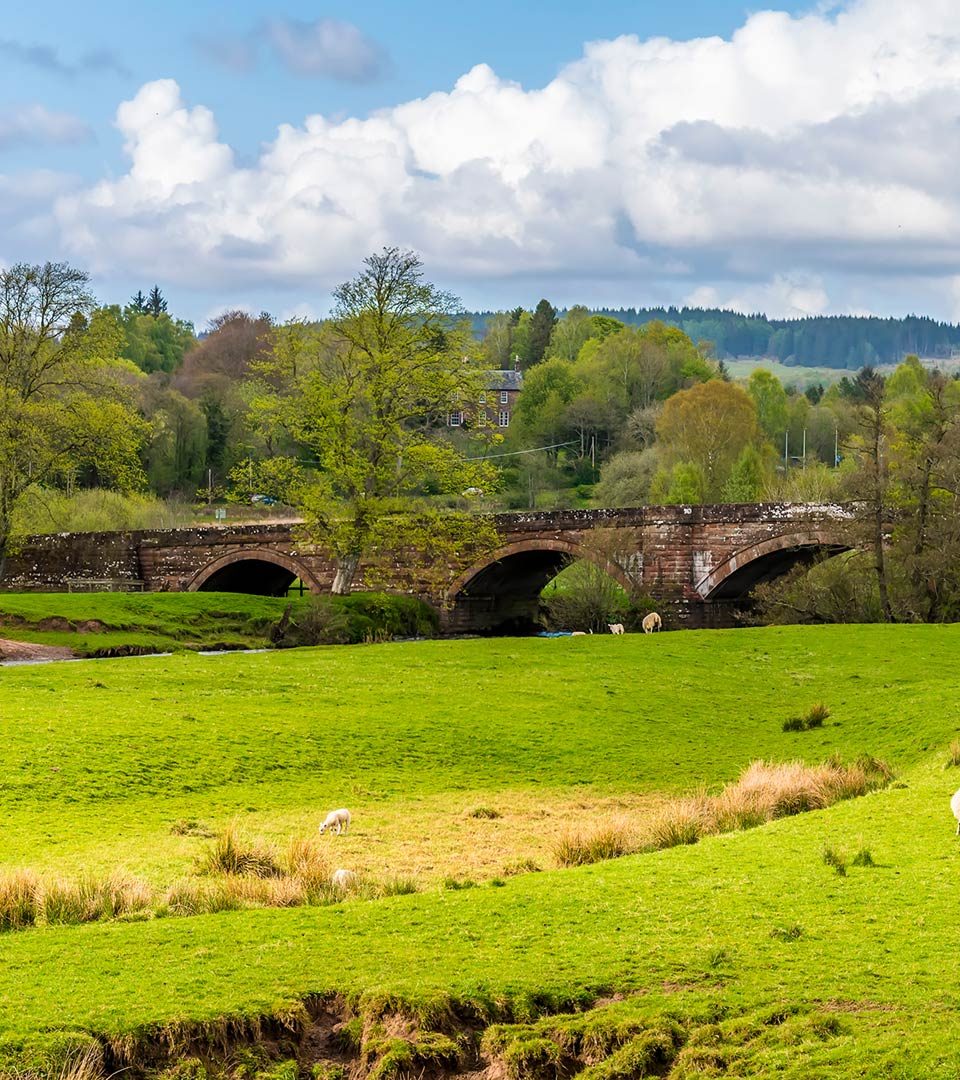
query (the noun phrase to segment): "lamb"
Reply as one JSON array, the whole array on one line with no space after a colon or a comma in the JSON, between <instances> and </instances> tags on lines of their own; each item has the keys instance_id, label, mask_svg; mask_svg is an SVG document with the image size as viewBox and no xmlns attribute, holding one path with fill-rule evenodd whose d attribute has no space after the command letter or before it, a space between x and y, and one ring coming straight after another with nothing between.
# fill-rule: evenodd
<instances>
[{"instance_id":1,"label":"lamb","mask_svg":"<svg viewBox=\"0 0 960 1080\"><path fill-rule=\"evenodd\" d=\"M644 633L650 633L662 630L662 620L658 613L651 612L642 619L642 628Z\"/></svg>"},{"instance_id":2,"label":"lamb","mask_svg":"<svg viewBox=\"0 0 960 1080\"><path fill-rule=\"evenodd\" d=\"M609 629L612 634L617 635L622 635L626 632L623 623L617 623L615 624L608 624Z\"/></svg>"},{"instance_id":3,"label":"lamb","mask_svg":"<svg viewBox=\"0 0 960 1080\"><path fill-rule=\"evenodd\" d=\"M348 869L340 868L335 870L331 877L331 884L334 889L338 891L345 892L355 887L357 883L357 876L355 872Z\"/></svg>"},{"instance_id":4,"label":"lamb","mask_svg":"<svg viewBox=\"0 0 960 1080\"><path fill-rule=\"evenodd\" d=\"M347 831L351 822L351 815L348 809L342 808L330 812L324 821L319 827L319 831L322 835L328 829L335 830L337 835Z\"/></svg>"},{"instance_id":5,"label":"lamb","mask_svg":"<svg viewBox=\"0 0 960 1080\"><path fill-rule=\"evenodd\" d=\"M960 835L960 789L958 789L951 798L950 807L958 823L957 828L957 835Z\"/></svg>"}]
</instances>

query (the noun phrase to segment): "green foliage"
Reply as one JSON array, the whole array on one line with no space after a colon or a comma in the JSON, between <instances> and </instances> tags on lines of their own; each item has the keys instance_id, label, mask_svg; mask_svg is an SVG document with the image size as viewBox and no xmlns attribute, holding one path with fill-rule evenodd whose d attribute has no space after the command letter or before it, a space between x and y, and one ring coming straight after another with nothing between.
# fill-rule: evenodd
<instances>
[{"instance_id":1,"label":"green foliage","mask_svg":"<svg viewBox=\"0 0 960 1080\"><path fill-rule=\"evenodd\" d=\"M106 309L121 322L125 340L120 354L143 372L150 373L156 372L173 373L180 367L185 354L196 342L192 323L172 319L164 310L156 315L151 312L140 314L130 307L121 312L116 306Z\"/></svg>"},{"instance_id":2,"label":"green foliage","mask_svg":"<svg viewBox=\"0 0 960 1080\"><path fill-rule=\"evenodd\" d=\"M715 379L678 392L668 399L658 420L656 429L660 448L667 466L682 463L694 466L701 473L703 486L702 496L705 501L717 500L732 469L746 448L754 444L758 434L755 405L747 393L733 384Z\"/></svg>"},{"instance_id":3,"label":"green foliage","mask_svg":"<svg viewBox=\"0 0 960 1080\"><path fill-rule=\"evenodd\" d=\"M787 396L780 381L768 371L759 367L750 376L747 383L747 391L755 404L758 423L765 434L776 446L781 440L786 429L788 411Z\"/></svg>"},{"instance_id":4,"label":"green foliage","mask_svg":"<svg viewBox=\"0 0 960 1080\"><path fill-rule=\"evenodd\" d=\"M826 719L831 715L830 710L826 705L821 702L814 705L802 716L797 716L789 718L783 722L782 730L786 732L804 731L822 727Z\"/></svg>"},{"instance_id":5,"label":"green foliage","mask_svg":"<svg viewBox=\"0 0 960 1080\"><path fill-rule=\"evenodd\" d=\"M147 494L125 493L99 488L77 489L71 495L59 490L36 486L26 489L16 506L12 520L11 535L19 537L60 532L94 532L173 528L191 525L195 521L193 509L186 504L162 500Z\"/></svg>"},{"instance_id":6,"label":"green foliage","mask_svg":"<svg viewBox=\"0 0 960 1080\"><path fill-rule=\"evenodd\" d=\"M612 577L607 568L587 559L574 562L549 583L540 596L545 620L549 628L605 632L609 623L622 621L628 617L630 610L630 599L623 587Z\"/></svg>"},{"instance_id":7,"label":"green foliage","mask_svg":"<svg viewBox=\"0 0 960 1080\"><path fill-rule=\"evenodd\" d=\"M28 488L61 484L82 475L93 483L129 490L139 487L144 479L137 455L147 429L134 410L128 383L118 377L122 330L109 312L97 310L87 288L88 276L63 263L38 266L18 264L0 272L0 568L10 532L13 511Z\"/></svg>"},{"instance_id":8,"label":"green foliage","mask_svg":"<svg viewBox=\"0 0 960 1080\"><path fill-rule=\"evenodd\" d=\"M220 833L212 844L197 859L198 873L209 874L248 875L261 878L274 877L280 874L280 867L275 854L271 849L253 843L241 835L235 827L231 826Z\"/></svg>"},{"instance_id":9,"label":"green foliage","mask_svg":"<svg viewBox=\"0 0 960 1080\"><path fill-rule=\"evenodd\" d=\"M653 478L650 488L650 498L655 504L674 505L697 504L705 502L707 481L700 466L693 462L678 462L669 471L661 469Z\"/></svg>"},{"instance_id":10,"label":"green foliage","mask_svg":"<svg viewBox=\"0 0 960 1080\"><path fill-rule=\"evenodd\" d=\"M544 357L557 321L557 311L546 299L541 299L534 310L530 323L528 350L528 363L532 365L540 362Z\"/></svg>"},{"instance_id":11,"label":"green foliage","mask_svg":"<svg viewBox=\"0 0 960 1080\"><path fill-rule=\"evenodd\" d=\"M438 614L428 605L414 597L380 593L357 593L347 596L316 595L299 608L290 625L278 643L286 647L293 646L331 644L353 644L402 638L433 637L438 631Z\"/></svg>"},{"instance_id":12,"label":"green foliage","mask_svg":"<svg viewBox=\"0 0 960 1080\"><path fill-rule=\"evenodd\" d=\"M753 503L761 500L767 489L767 473L761 453L755 445L747 445L742 451L733 466L721 492L721 497L724 502L737 503Z\"/></svg>"},{"instance_id":13,"label":"green foliage","mask_svg":"<svg viewBox=\"0 0 960 1080\"><path fill-rule=\"evenodd\" d=\"M838 876L845 877L847 873L847 867L846 858L843 853L834 848L830 845L825 845L821 853L824 864L832 868Z\"/></svg>"},{"instance_id":14,"label":"green foliage","mask_svg":"<svg viewBox=\"0 0 960 1080\"><path fill-rule=\"evenodd\" d=\"M305 518L304 533L338 562L333 592L349 593L362 556L368 552L381 520L426 490L457 494L474 487L489 493L496 489L496 472L488 461L468 461L457 447L438 438L436 430L450 412L479 397L482 369L463 360L469 348L459 301L424 281L422 265L414 253L389 248L367 259L359 276L335 289L333 317L323 329L293 324L276 332L271 358L258 365L262 381L252 406L262 438L273 439L281 430L307 451L315 469L297 493Z\"/></svg>"}]
</instances>

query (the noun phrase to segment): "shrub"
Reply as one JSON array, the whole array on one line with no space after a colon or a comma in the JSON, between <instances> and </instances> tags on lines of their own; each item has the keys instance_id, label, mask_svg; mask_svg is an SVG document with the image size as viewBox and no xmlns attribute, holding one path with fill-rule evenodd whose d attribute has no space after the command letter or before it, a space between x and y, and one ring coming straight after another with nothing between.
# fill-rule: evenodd
<instances>
[{"instance_id":1,"label":"shrub","mask_svg":"<svg viewBox=\"0 0 960 1080\"><path fill-rule=\"evenodd\" d=\"M214 842L197 860L198 872L208 874L247 875L258 877L270 877L277 876L282 872L272 849L256 845L242 838L235 827L231 826L219 833Z\"/></svg>"},{"instance_id":2,"label":"shrub","mask_svg":"<svg viewBox=\"0 0 960 1080\"><path fill-rule=\"evenodd\" d=\"M439 626L437 614L429 605L413 597L371 592L351 594L347 596L312 596L307 604L276 634L276 643L285 646L309 646L327 644L352 644L401 638L431 637L436 635Z\"/></svg>"},{"instance_id":3,"label":"shrub","mask_svg":"<svg viewBox=\"0 0 960 1080\"><path fill-rule=\"evenodd\" d=\"M0 878L0 931L18 930L35 924L38 913L37 879L30 873L21 871Z\"/></svg>"},{"instance_id":4,"label":"shrub","mask_svg":"<svg viewBox=\"0 0 960 1080\"><path fill-rule=\"evenodd\" d=\"M861 846L852 859L852 865L859 867L872 867L876 865L869 849L865 847Z\"/></svg>"},{"instance_id":5,"label":"shrub","mask_svg":"<svg viewBox=\"0 0 960 1080\"><path fill-rule=\"evenodd\" d=\"M625 827L618 823L610 823L585 833L566 832L554 845L554 855L559 866L572 866L585 865L626 855L634 849L631 839Z\"/></svg>"},{"instance_id":6,"label":"shrub","mask_svg":"<svg viewBox=\"0 0 960 1080\"><path fill-rule=\"evenodd\" d=\"M830 846L825 844L822 854L822 859L825 864L833 868L836 872L838 876L846 876L846 860L843 854Z\"/></svg>"},{"instance_id":7,"label":"shrub","mask_svg":"<svg viewBox=\"0 0 960 1080\"><path fill-rule=\"evenodd\" d=\"M783 732L788 732L801 731L805 729L804 719L801 717L791 717L784 721L782 726Z\"/></svg>"}]
</instances>

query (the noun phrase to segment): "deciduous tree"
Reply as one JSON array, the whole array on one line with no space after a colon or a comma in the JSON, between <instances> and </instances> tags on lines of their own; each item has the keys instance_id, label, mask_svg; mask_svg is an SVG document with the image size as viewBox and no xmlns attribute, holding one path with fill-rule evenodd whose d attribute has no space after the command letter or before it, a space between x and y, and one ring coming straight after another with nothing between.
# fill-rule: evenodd
<instances>
[{"instance_id":1,"label":"deciduous tree","mask_svg":"<svg viewBox=\"0 0 960 1080\"><path fill-rule=\"evenodd\" d=\"M122 330L110 312L96 309L86 274L61 262L41 265L18 264L0 272L0 573L7 549L14 507L32 485L50 484L86 471L101 484L133 489L143 481L137 452L147 429L131 406L130 377L121 372Z\"/></svg>"},{"instance_id":2,"label":"deciduous tree","mask_svg":"<svg viewBox=\"0 0 960 1080\"><path fill-rule=\"evenodd\" d=\"M361 558L380 544L396 547L405 528L408 545L438 547L448 523L451 543L460 544L465 523L453 514L415 513L415 498L428 492L458 494L470 488L491 491L496 477L489 463L469 461L441 436L448 413L476 403L481 390L480 367L465 360L470 347L468 330L460 319L460 302L425 280L420 260L413 252L387 248L365 260L363 272L335 290L333 316L325 327L313 330L294 365L281 333L270 360L261 366L262 388L255 408L268 424L283 423L304 452L315 472L294 494L305 515L305 536L330 553L338 565L333 592L349 593ZM485 527L478 519L469 531L474 538L482 537Z\"/></svg>"}]
</instances>

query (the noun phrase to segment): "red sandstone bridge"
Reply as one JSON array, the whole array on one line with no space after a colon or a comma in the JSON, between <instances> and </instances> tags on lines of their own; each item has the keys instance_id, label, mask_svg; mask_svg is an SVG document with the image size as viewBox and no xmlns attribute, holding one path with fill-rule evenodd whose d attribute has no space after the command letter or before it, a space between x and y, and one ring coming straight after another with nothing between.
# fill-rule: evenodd
<instances>
[{"instance_id":1,"label":"red sandstone bridge","mask_svg":"<svg viewBox=\"0 0 960 1080\"><path fill-rule=\"evenodd\" d=\"M375 576L376 584L421 597L439 610L443 627L450 632L493 631L531 624L542 588L565 566L575 559L589 559L603 567L630 592L652 596L670 626L728 626L754 585L781 575L798 563L850 548L843 538L844 509L836 505L753 504L657 507L502 514L493 517L500 540L496 548L478 562L452 560L441 568L408 555L360 568L357 588L365 588ZM186 529L34 537L8 558L0 589L57 591L80 588L144 589L150 591L218 590L282 596L298 577L313 592L329 591L335 570L330 560L309 545L297 542L294 524L215 526Z\"/></svg>"}]
</instances>

